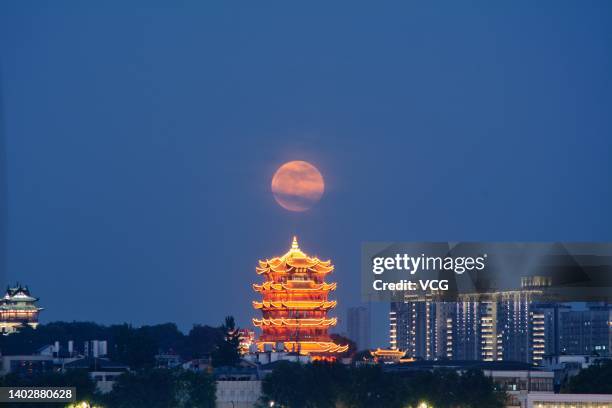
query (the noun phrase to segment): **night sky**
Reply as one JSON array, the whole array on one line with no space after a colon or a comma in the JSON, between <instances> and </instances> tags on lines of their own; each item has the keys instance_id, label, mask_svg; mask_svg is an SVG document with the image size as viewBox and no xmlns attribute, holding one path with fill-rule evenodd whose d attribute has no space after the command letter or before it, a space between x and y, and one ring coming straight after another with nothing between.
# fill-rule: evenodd
<instances>
[{"instance_id":1,"label":"night sky","mask_svg":"<svg viewBox=\"0 0 612 408\"><path fill-rule=\"evenodd\" d=\"M194 323L219 324L225 315L234 314L239 324L250 327L256 261L284 253L297 233L303 251L335 262L339 318L344 319L346 307L359 304L359 248L363 241L485 240L508 241L612 241L612 1L598 1L428 2L326 2L302 4L279 2L52 2L4 1L0 6L0 135L4 147L5 281L27 283L45 309L40 320L87 320L105 323L151 324L173 321L186 331ZM290 213L277 205L270 191L270 178L282 162L303 159L317 165L327 183L323 200L307 213ZM386 306L375 306L375 342L386 342Z\"/></svg>"}]
</instances>

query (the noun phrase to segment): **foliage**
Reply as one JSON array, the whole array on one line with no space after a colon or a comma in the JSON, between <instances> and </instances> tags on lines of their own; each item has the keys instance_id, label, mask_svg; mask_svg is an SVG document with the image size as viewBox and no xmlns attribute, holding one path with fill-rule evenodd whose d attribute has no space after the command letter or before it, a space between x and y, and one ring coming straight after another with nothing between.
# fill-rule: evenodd
<instances>
[{"instance_id":1,"label":"foliage","mask_svg":"<svg viewBox=\"0 0 612 408\"><path fill-rule=\"evenodd\" d=\"M178 383L177 390L179 396L179 407L191 408L198 407L206 408L208 407L212 408L215 406L216 394L216 384L210 375L191 371L180 371L177 379Z\"/></svg>"},{"instance_id":2,"label":"foliage","mask_svg":"<svg viewBox=\"0 0 612 408\"><path fill-rule=\"evenodd\" d=\"M146 369L135 372L123 374L118 379L111 393L103 396L103 403L108 406L119 408L165 408L170 407L183 408L213 408L215 403L215 383L211 376L205 373L198 373L181 370L153 369Z\"/></svg>"},{"instance_id":3,"label":"foliage","mask_svg":"<svg viewBox=\"0 0 612 408\"><path fill-rule=\"evenodd\" d=\"M51 372L29 377L20 376L15 374L9 374L0 378L0 386L23 387L75 387L77 390L77 398L95 402L99 400L99 396L96 394L95 385L85 370L71 370L64 373ZM51 403L39 403L30 404L20 403L18 407L34 407L39 408L64 406L63 404Z\"/></svg>"},{"instance_id":4,"label":"foliage","mask_svg":"<svg viewBox=\"0 0 612 408\"><path fill-rule=\"evenodd\" d=\"M272 400L275 406L297 408L323 408L330 407L359 408L382 407L395 408L416 407L424 401L435 407L470 408L482 407L493 408L503 407L504 395L496 392L491 380L483 375L482 371L470 370L461 375L452 370L416 371L405 374L384 371L381 365L367 365L356 367L349 367L338 364L321 363L305 364L280 362L269 376L263 380L261 406L268 406Z\"/></svg>"},{"instance_id":5,"label":"foliage","mask_svg":"<svg viewBox=\"0 0 612 408\"><path fill-rule=\"evenodd\" d=\"M609 380L612 379L612 360L605 360L580 371L576 376L572 377L562 391L567 393L590 394L612 394L612 382Z\"/></svg>"},{"instance_id":6,"label":"foliage","mask_svg":"<svg viewBox=\"0 0 612 408\"><path fill-rule=\"evenodd\" d=\"M201 358L207 354L209 354L215 349L217 345L223 341L223 333L222 329L203 325L194 325L186 339L185 349L189 351L187 353L192 359Z\"/></svg>"},{"instance_id":7,"label":"foliage","mask_svg":"<svg viewBox=\"0 0 612 408\"><path fill-rule=\"evenodd\" d=\"M347 383L342 387L339 395L339 399L345 407L350 408L380 407L399 408L405 406L406 394L403 390L404 386L401 376L384 372L380 366L365 365L364 366L348 369Z\"/></svg>"},{"instance_id":8,"label":"foliage","mask_svg":"<svg viewBox=\"0 0 612 408\"><path fill-rule=\"evenodd\" d=\"M75 349L82 351L84 342L90 340L107 340L109 356L112 360L124 363L135 369L150 368L154 365L154 356L161 352L174 352L187 360L201 357L212 352L223 340L224 328L197 325L186 335L179 331L175 324L171 323L149 326L144 326L137 328L127 324L105 326L87 322L53 322L48 324L40 324L36 330L26 326L18 333L7 336L0 336L0 352L4 355L25 355L32 354L42 347L58 341L64 346L69 340L73 340Z\"/></svg>"},{"instance_id":9,"label":"foliage","mask_svg":"<svg viewBox=\"0 0 612 408\"><path fill-rule=\"evenodd\" d=\"M361 362L372 361L372 355L370 351L371 350L362 350L355 352L352 356L352 360L354 363L357 362Z\"/></svg>"},{"instance_id":10,"label":"foliage","mask_svg":"<svg viewBox=\"0 0 612 408\"><path fill-rule=\"evenodd\" d=\"M330 336L332 341L337 344L343 345L347 345L349 346L347 351L343 353L340 357L350 357L354 355L357 351L357 346L355 342L347 337L340 335L341 334L331 333Z\"/></svg>"},{"instance_id":11,"label":"foliage","mask_svg":"<svg viewBox=\"0 0 612 408\"><path fill-rule=\"evenodd\" d=\"M224 338L217 346L212 355L212 363L215 367L236 365L240 360L239 343L240 343L238 327L236 329L234 318L231 316L227 316L224 323L221 327L221 329L224 334Z\"/></svg>"}]
</instances>

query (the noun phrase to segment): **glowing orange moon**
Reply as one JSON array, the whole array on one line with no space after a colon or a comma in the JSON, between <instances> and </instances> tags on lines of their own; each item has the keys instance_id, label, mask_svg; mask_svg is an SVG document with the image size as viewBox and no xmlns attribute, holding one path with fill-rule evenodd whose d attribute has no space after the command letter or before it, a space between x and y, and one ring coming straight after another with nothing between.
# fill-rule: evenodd
<instances>
[{"instance_id":1,"label":"glowing orange moon","mask_svg":"<svg viewBox=\"0 0 612 408\"><path fill-rule=\"evenodd\" d=\"M302 161L292 161L284 164L277 170L272 179L271 186L274 197L278 204L290 211L302 212L308 210L319 201L323 194L325 186L323 177L317 168L308 162Z\"/></svg>"}]
</instances>

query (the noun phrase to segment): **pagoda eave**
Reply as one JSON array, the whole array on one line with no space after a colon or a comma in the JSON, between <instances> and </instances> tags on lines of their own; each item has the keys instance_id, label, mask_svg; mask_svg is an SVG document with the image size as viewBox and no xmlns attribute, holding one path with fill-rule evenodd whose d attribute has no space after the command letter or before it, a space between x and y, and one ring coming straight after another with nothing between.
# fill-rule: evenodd
<instances>
[{"instance_id":1,"label":"pagoda eave","mask_svg":"<svg viewBox=\"0 0 612 408\"><path fill-rule=\"evenodd\" d=\"M332 342L319 341L300 341L298 342L291 341L287 342L283 342L284 351L289 352L298 352L304 355L322 353L343 353L347 351L349 347L348 345L339 345ZM263 352L266 344L275 347L277 343L271 342L258 342L258 351Z\"/></svg>"},{"instance_id":2,"label":"pagoda eave","mask_svg":"<svg viewBox=\"0 0 612 408\"><path fill-rule=\"evenodd\" d=\"M264 318L262 319L252 319L253 324L257 327L271 326L286 327L295 327L324 328L334 326L337 324L337 318L333 318L313 319L289 319L283 318L273 319L275 318L269 319Z\"/></svg>"}]
</instances>

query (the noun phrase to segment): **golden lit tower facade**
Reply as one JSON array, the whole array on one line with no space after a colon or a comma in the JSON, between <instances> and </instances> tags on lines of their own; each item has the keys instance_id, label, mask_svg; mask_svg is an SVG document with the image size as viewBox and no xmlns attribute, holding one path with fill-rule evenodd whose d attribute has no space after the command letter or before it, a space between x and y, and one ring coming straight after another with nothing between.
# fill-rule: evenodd
<instances>
[{"instance_id":1,"label":"golden lit tower facade","mask_svg":"<svg viewBox=\"0 0 612 408\"><path fill-rule=\"evenodd\" d=\"M327 283L324 278L335 269L330 260L322 261L315 257L310 257L300 250L295 236L290 250L282 256L260 261L255 271L264 278L263 284L253 284L254 290L262 295L262 301L253 302L254 308L262 311L262 319L252 319L255 326L261 328L262 332L257 343L259 351L264 351L266 345L276 349L279 343L283 343L284 350L317 357L329 358L348 349L348 345L338 345L333 342L328 333L329 328L336 325L337 318L328 316L328 311L336 307L336 301L328 299L329 293L336 289L336 283Z\"/></svg>"}]
</instances>

